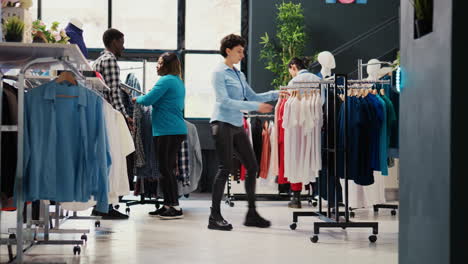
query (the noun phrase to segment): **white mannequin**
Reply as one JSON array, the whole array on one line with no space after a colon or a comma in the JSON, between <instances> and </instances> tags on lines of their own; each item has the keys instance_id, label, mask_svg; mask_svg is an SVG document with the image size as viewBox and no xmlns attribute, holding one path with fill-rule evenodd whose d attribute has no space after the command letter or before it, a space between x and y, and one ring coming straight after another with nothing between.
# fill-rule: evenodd
<instances>
[{"instance_id":1,"label":"white mannequin","mask_svg":"<svg viewBox=\"0 0 468 264\"><path fill-rule=\"evenodd\" d=\"M324 52L319 53L318 57L318 61L322 67L320 72L324 79L326 76L330 76L332 75L331 71L333 68L334 70L336 66L335 59L331 52L327 51L322 51Z\"/></svg>"},{"instance_id":2,"label":"white mannequin","mask_svg":"<svg viewBox=\"0 0 468 264\"><path fill-rule=\"evenodd\" d=\"M368 75L367 79L369 80L373 80L374 81L379 79L380 72L381 66L380 61L377 59L372 59L368 61L366 69Z\"/></svg>"},{"instance_id":3,"label":"white mannequin","mask_svg":"<svg viewBox=\"0 0 468 264\"><path fill-rule=\"evenodd\" d=\"M82 30L83 30L83 24L79 19L75 18L71 18L69 22L70 23L77 27L78 28Z\"/></svg>"}]
</instances>

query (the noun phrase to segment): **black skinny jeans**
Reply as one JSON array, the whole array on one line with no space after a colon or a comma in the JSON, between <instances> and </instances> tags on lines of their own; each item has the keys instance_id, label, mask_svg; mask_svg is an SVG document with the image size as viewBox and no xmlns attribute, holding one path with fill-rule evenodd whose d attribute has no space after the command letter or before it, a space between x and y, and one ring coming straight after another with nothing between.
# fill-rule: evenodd
<instances>
[{"instance_id":1,"label":"black skinny jeans","mask_svg":"<svg viewBox=\"0 0 468 264\"><path fill-rule=\"evenodd\" d=\"M252 147L247 135L243 127L237 127L227 123L218 121L211 124L212 134L215 141L216 148L216 152L219 162L219 167L214 181L212 197L212 206L214 210L220 211L220 205L227 180L233 166L233 156L234 154L247 169L247 176L245 182L245 187L249 208L255 208L255 199L256 176L259 169L253 148Z\"/></svg>"},{"instance_id":2,"label":"black skinny jeans","mask_svg":"<svg viewBox=\"0 0 468 264\"><path fill-rule=\"evenodd\" d=\"M180 148L182 142L186 137L186 135L166 135L162 136L153 137L153 141L155 146L157 157L159 165L159 170L162 176L160 180L161 188L163 192L164 198L164 205L171 206L179 206L178 195L178 186L175 173L177 154Z\"/></svg>"}]
</instances>

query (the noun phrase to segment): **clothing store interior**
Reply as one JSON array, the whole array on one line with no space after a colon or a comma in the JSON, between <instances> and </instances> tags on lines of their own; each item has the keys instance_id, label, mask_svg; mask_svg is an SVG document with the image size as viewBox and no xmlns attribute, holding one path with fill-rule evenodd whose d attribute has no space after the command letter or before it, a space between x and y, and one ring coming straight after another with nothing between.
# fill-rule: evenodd
<instances>
[{"instance_id":1,"label":"clothing store interior","mask_svg":"<svg viewBox=\"0 0 468 264\"><path fill-rule=\"evenodd\" d=\"M467 207L464 187L468 186L463 155L468 148L466 116L464 69L466 54L466 0L264 0L0 0L0 142L0 263L294 263L427 264L466 263L468 252L461 247L468 233L463 214Z\"/></svg>"}]
</instances>

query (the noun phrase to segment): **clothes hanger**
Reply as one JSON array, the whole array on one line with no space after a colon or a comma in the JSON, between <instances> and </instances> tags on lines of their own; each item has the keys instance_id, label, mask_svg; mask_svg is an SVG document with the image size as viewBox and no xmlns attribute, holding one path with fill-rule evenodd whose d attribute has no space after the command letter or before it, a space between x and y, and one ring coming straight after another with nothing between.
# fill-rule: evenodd
<instances>
[{"instance_id":1,"label":"clothes hanger","mask_svg":"<svg viewBox=\"0 0 468 264\"><path fill-rule=\"evenodd\" d=\"M77 85L77 81L74 76L71 72L66 71L61 73L60 74L55 81L58 83L60 83L64 81L67 81L75 85Z\"/></svg>"},{"instance_id":2,"label":"clothes hanger","mask_svg":"<svg viewBox=\"0 0 468 264\"><path fill-rule=\"evenodd\" d=\"M71 72L66 71L61 73L60 74L56 79L55 82L60 83L66 81L67 81L73 84L73 85L77 85L78 84L77 81L74 76ZM76 98L79 96L75 96L58 94L56 97L65 98Z\"/></svg>"}]
</instances>

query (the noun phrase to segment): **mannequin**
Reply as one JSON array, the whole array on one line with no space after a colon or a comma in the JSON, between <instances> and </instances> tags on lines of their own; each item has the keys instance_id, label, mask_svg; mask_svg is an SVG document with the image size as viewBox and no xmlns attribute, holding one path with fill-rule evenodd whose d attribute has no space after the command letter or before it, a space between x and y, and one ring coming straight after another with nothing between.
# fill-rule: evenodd
<instances>
[{"instance_id":1,"label":"mannequin","mask_svg":"<svg viewBox=\"0 0 468 264\"><path fill-rule=\"evenodd\" d=\"M83 24L79 19L75 18L71 18L69 22L71 24L72 24L81 30L83 30Z\"/></svg>"},{"instance_id":2,"label":"mannequin","mask_svg":"<svg viewBox=\"0 0 468 264\"><path fill-rule=\"evenodd\" d=\"M322 78L324 78L332 75L331 71L333 68L334 70L336 66L335 59L331 52L327 51L322 51L324 52L319 53L318 57L318 61L322 67L320 73Z\"/></svg>"},{"instance_id":3,"label":"mannequin","mask_svg":"<svg viewBox=\"0 0 468 264\"><path fill-rule=\"evenodd\" d=\"M368 75L367 79L369 80L373 80L374 81L379 79L380 72L381 66L380 61L377 59L372 59L368 61L366 69Z\"/></svg>"},{"instance_id":4,"label":"mannequin","mask_svg":"<svg viewBox=\"0 0 468 264\"><path fill-rule=\"evenodd\" d=\"M83 32L82 27L83 29L83 24L79 19L73 18L71 19L70 19L69 23L65 29L66 35L70 38L69 42L72 44L77 44L85 57L88 57L88 53L87 50L86 45L84 42L83 36Z\"/></svg>"}]
</instances>

